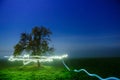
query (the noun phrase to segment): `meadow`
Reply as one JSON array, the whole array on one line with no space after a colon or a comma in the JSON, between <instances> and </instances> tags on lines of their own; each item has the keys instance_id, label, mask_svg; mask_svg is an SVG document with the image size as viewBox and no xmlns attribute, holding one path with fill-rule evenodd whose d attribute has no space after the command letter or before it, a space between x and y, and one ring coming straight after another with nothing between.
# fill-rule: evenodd
<instances>
[{"instance_id":1,"label":"meadow","mask_svg":"<svg viewBox=\"0 0 120 80\"><path fill-rule=\"evenodd\" d=\"M9 61L4 59L0 59L0 80L98 80L98 78L89 76L84 72L77 73L72 70L77 69L86 69L89 73L93 73L98 75L104 78L113 76L119 78L120 78L120 58L86 58L72 59L68 59L68 58L64 60L66 64L70 67L71 71L68 71L64 66L60 60L56 60L52 62L42 63L40 68L37 67L37 64L33 63L31 63L28 65L23 66L22 62L14 61L16 62L9 62Z\"/></svg>"}]
</instances>

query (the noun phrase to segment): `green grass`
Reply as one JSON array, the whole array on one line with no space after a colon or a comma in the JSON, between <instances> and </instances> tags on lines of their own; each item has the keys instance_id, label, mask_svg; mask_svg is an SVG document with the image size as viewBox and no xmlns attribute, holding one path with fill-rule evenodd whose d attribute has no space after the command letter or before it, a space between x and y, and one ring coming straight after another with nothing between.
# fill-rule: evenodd
<instances>
[{"instance_id":1,"label":"green grass","mask_svg":"<svg viewBox=\"0 0 120 80\"><path fill-rule=\"evenodd\" d=\"M7 69L0 71L0 73L2 77L1 76L0 80L54 80L60 77L61 78L66 78L66 76L67 72L63 74L60 74L64 72L63 70L59 69L54 69L54 68L49 66L45 66L41 68L38 69L38 68L31 66L25 66L27 67L19 68L15 68L17 67L13 68Z\"/></svg>"},{"instance_id":2,"label":"green grass","mask_svg":"<svg viewBox=\"0 0 120 80\"><path fill-rule=\"evenodd\" d=\"M22 62L9 62L6 60L0 60L0 80L98 80L97 78L88 76L85 72L76 73L72 71L67 71L67 70L61 62L60 60L49 63L43 63L39 69L36 65L37 64L32 63L26 66L22 66ZM120 78L120 58L100 58L96 59L95 58L91 59L66 59L65 61L68 66L73 70L74 69L78 69L85 68L88 72L97 74L104 78L112 76Z\"/></svg>"}]
</instances>

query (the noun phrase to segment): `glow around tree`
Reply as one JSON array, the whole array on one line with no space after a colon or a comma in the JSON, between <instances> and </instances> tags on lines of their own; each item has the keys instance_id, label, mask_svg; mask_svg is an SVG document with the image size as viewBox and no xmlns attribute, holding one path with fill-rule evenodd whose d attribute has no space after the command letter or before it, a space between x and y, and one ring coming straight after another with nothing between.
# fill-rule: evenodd
<instances>
[{"instance_id":1,"label":"glow around tree","mask_svg":"<svg viewBox=\"0 0 120 80\"><path fill-rule=\"evenodd\" d=\"M39 26L37 26L33 28L31 32L32 33L21 33L20 39L18 43L14 46L14 54L13 52L14 57L20 55L25 54L23 53L24 51L29 53L30 56L40 56L47 53L49 54L54 51L54 48L49 46L50 41L51 41L50 37L52 33L53 32L49 31L51 30L43 26L37 27ZM38 67L40 67L40 61L38 60L37 59ZM39 57L34 57L36 59Z\"/></svg>"}]
</instances>

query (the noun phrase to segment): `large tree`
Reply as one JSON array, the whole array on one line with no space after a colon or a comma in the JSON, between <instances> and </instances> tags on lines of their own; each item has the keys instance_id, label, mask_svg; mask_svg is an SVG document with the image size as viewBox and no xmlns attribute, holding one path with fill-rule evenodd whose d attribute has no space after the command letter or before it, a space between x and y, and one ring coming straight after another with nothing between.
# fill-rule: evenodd
<instances>
[{"instance_id":1,"label":"large tree","mask_svg":"<svg viewBox=\"0 0 120 80\"><path fill-rule=\"evenodd\" d=\"M24 52L22 51L31 52L30 55L35 55L40 56L44 54L53 52L54 48L49 46L49 42L51 41L50 36L52 33L49 29L43 26L38 27L37 25L36 27L34 27L31 32L32 33L27 34L29 33L22 33L20 39L20 40L14 47L14 51L13 55L15 56L20 55ZM40 63L38 59L37 63L38 61L38 67L40 67Z\"/></svg>"}]
</instances>

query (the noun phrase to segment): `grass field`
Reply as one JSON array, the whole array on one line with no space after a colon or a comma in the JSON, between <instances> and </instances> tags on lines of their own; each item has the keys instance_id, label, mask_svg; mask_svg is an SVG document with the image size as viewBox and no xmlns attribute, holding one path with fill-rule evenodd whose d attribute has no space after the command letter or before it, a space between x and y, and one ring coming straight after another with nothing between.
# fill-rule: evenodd
<instances>
[{"instance_id":1,"label":"grass field","mask_svg":"<svg viewBox=\"0 0 120 80\"><path fill-rule=\"evenodd\" d=\"M91 77L89 76L84 72L76 73L72 71L68 71L64 66L60 60L48 63L42 63L41 67L39 69L35 63L32 63L28 65L24 66L23 67L22 62L10 62L6 60L2 60L1 58L0 63L0 80L99 80L95 77ZM71 70L84 68L85 69L90 73L98 74L100 76L104 78L113 76L116 77L120 78L120 58L89 58L87 59L65 59L65 63L69 66Z\"/></svg>"}]
</instances>

